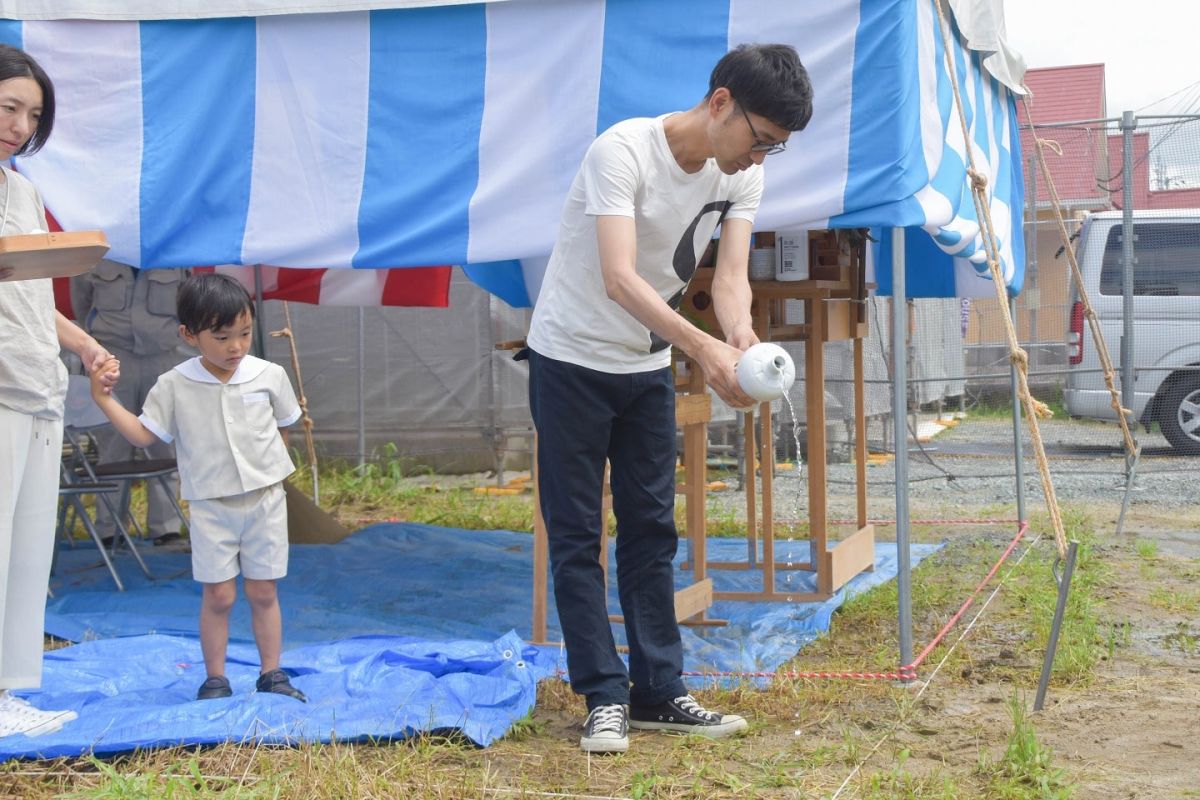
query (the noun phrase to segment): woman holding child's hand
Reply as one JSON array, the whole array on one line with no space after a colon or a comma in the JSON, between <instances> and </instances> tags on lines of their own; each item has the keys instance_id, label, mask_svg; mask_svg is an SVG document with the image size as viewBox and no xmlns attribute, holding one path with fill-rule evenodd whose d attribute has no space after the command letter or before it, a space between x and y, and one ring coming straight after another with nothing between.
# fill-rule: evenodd
<instances>
[{"instance_id":1,"label":"woman holding child's hand","mask_svg":"<svg viewBox=\"0 0 1200 800\"><path fill-rule=\"evenodd\" d=\"M0 282L0 633L0 737L18 734L35 735L53 732L78 715L73 711L42 711L9 691L39 688L42 674L44 611L53 549L67 375L58 354L65 348L78 354L89 371L100 367L112 357L96 340L55 310L50 278ZM0 164L41 149L50 134L55 115L54 87L43 69L23 50L0 44ZM45 209L37 190L24 176L0 165L0 236L34 233L46 229ZM108 370L103 376L102 391L109 392L120 373ZM0 268L0 278L11 277L11 269Z\"/></svg>"}]
</instances>

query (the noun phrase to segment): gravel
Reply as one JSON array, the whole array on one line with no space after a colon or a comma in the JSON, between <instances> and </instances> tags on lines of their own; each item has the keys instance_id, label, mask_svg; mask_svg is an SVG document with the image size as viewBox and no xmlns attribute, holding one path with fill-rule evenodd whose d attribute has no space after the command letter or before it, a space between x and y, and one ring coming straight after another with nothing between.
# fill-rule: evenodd
<instances>
[{"instance_id":1,"label":"gravel","mask_svg":"<svg viewBox=\"0 0 1200 800\"><path fill-rule=\"evenodd\" d=\"M981 514L1013 516L1017 497L1012 421L993 417L979 420L964 419L921 446L910 445L907 489L912 513L936 514L940 519L975 518ZM1078 421L1055 419L1041 422L1040 428L1055 493L1060 503L1100 502L1121 504L1126 485L1125 461L1118 427ZM1143 450L1137 466L1131 505L1170 508L1195 507L1200 501L1196 478L1200 475L1200 458L1178 456L1157 433L1134 432ZM848 460L850 445L845 442L831 448L828 470L828 502L831 518L854 516L855 468ZM774 486L776 520L805 517L808 501L807 464L801 481L793 470L777 471ZM894 516L895 478L894 461L889 458L867 466L869 510L872 516ZM1026 512L1044 509L1042 484L1027 429L1022 431ZM745 517L745 493L734 489L710 492L710 514L729 514L737 518ZM878 442L871 441L871 451L882 450ZM870 426L871 435L876 435L881 426ZM737 478L726 481L736 488Z\"/></svg>"}]
</instances>

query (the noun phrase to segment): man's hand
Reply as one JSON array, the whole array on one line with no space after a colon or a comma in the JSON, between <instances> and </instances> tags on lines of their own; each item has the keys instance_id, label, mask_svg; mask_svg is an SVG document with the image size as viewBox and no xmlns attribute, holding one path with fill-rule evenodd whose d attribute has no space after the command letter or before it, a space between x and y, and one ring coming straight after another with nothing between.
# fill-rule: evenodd
<instances>
[{"instance_id":1,"label":"man's hand","mask_svg":"<svg viewBox=\"0 0 1200 800\"><path fill-rule=\"evenodd\" d=\"M708 385L712 387L720 399L733 408L741 410L752 408L757 402L743 392L736 378L736 365L743 351L731 345L712 338L697 356Z\"/></svg>"},{"instance_id":2,"label":"man's hand","mask_svg":"<svg viewBox=\"0 0 1200 800\"><path fill-rule=\"evenodd\" d=\"M750 325L743 325L728 334L725 339L727 343L743 352L753 345L758 344L760 340Z\"/></svg>"}]
</instances>

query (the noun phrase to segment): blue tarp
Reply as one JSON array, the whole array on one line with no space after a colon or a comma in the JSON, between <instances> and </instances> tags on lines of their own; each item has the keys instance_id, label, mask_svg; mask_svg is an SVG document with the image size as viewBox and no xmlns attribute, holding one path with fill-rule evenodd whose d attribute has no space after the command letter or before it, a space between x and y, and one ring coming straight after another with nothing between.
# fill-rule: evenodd
<instances>
[{"instance_id":1,"label":"blue tarp","mask_svg":"<svg viewBox=\"0 0 1200 800\"><path fill-rule=\"evenodd\" d=\"M309 704L252 692L258 661L252 642L247 604L239 601L232 618L229 675L236 693L230 700L195 702L192 698L205 673L196 639L200 586L190 579L189 555L146 547L143 552L157 580L147 581L127 554L117 557L128 591L116 592L94 549L82 546L61 552L46 621L47 632L81 644L48 653L42 691L29 696L40 707L77 709L81 717L51 736L0 738L0 758L123 752L139 747L245 740L285 742L404 737L415 731L456 728L482 747L492 742L533 707L536 681L563 668L558 649L524 646L520 637L530 636L532 537L524 532L458 530L413 524L379 524L365 529L336 545L293 545L288 577L279 583L286 650L283 663L310 698ZM726 627L684 627L685 669L692 671L773 671L824 630L844 597L891 579L896 571L895 545L879 544L874 572L864 573L827 602L816 604L716 603L709 616L730 621ZM717 590L753 590L762 588L759 570L712 571ZM741 539L711 539L707 544L710 561L744 560L747 546ZM777 561L808 561L807 541L777 541ZM809 573L781 571L776 585L783 591L812 591ZM938 546L914 545L914 565ZM557 619L550 603L549 637L558 639ZM691 583L691 572L678 570L679 586ZM609 607L620 613L613 585Z\"/></svg>"},{"instance_id":2,"label":"blue tarp","mask_svg":"<svg viewBox=\"0 0 1200 800\"><path fill-rule=\"evenodd\" d=\"M195 701L195 691L206 676L198 640L176 636L148 635L85 642L46 654L43 688L33 699L38 707L77 710L80 716L55 733L32 738L18 736L0 737L0 759L112 754L143 748L245 741L276 744L404 738L416 732L457 730L482 747L493 742L534 707L537 680L552 673L552 661L543 659L511 633L492 642L439 642L401 637L367 636L291 649L284 654L283 666L297 676L292 682L309 696L309 703L253 691L259 662L254 646L237 642L230 646L227 670L235 695L221 700Z\"/></svg>"}]
</instances>

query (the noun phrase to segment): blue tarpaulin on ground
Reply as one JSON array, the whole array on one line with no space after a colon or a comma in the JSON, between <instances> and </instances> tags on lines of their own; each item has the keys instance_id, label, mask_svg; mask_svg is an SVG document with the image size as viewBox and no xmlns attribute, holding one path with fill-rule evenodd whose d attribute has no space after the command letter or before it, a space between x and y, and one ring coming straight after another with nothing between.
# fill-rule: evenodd
<instances>
[{"instance_id":1,"label":"blue tarpaulin on ground","mask_svg":"<svg viewBox=\"0 0 1200 800\"><path fill-rule=\"evenodd\" d=\"M40 708L74 708L81 716L57 733L31 739L19 736L0 739L0 759L119 752L145 747L236 741L287 742L401 738L418 731L456 729L481 746L491 743L534 706L536 681L563 668L559 650L523 645L531 630L532 537L526 533L460 530L413 524L376 524L335 545L293 545L288 577L280 582L285 648L283 663L311 703L253 693L258 662L245 601L237 603L231 622L230 676L235 695L227 700L197 702L192 699L205 674L197 638L200 586L190 579L190 555L147 547L143 550L155 580L145 579L127 553L116 559L128 591L117 593L95 550L83 545L60 553L46 620L46 632L81 644L48 653L42 691L27 695ZM875 572L863 573L827 602L806 604L717 602L709 614L730 624L684 628L685 668L690 671L773 671L829 626L831 615L847 596L891 579L896 573L895 545L878 544ZM761 590L760 570L711 571L717 590ZM709 539L710 561L746 559L746 542L740 539ZM813 591L811 574L780 569L776 587L782 591ZM776 541L777 562L808 561L807 541ZM937 549L937 545L913 545L913 564ZM560 638L552 602L548 637ZM676 577L681 588L692 581L691 572L680 569ZM619 614L616 587L611 586L610 609Z\"/></svg>"},{"instance_id":2,"label":"blue tarpaulin on ground","mask_svg":"<svg viewBox=\"0 0 1200 800\"><path fill-rule=\"evenodd\" d=\"M259 671L257 652L251 644L233 643L226 668L235 694L227 699L195 701L195 694L206 673L197 639L155 635L89 641L47 654L43 690L32 698L38 707L77 710L80 717L54 733L32 738L18 736L0 737L0 759L112 754L146 748L238 742L281 744L339 741L401 739L422 731L458 731L483 747L505 734L512 724L533 709L538 679L552 673L552 661L539 658L512 633L493 641L435 642L404 637L366 636L291 649L284 654L283 666L296 675L292 682L309 696L308 704L278 695L256 693L253 688Z\"/></svg>"}]
</instances>

